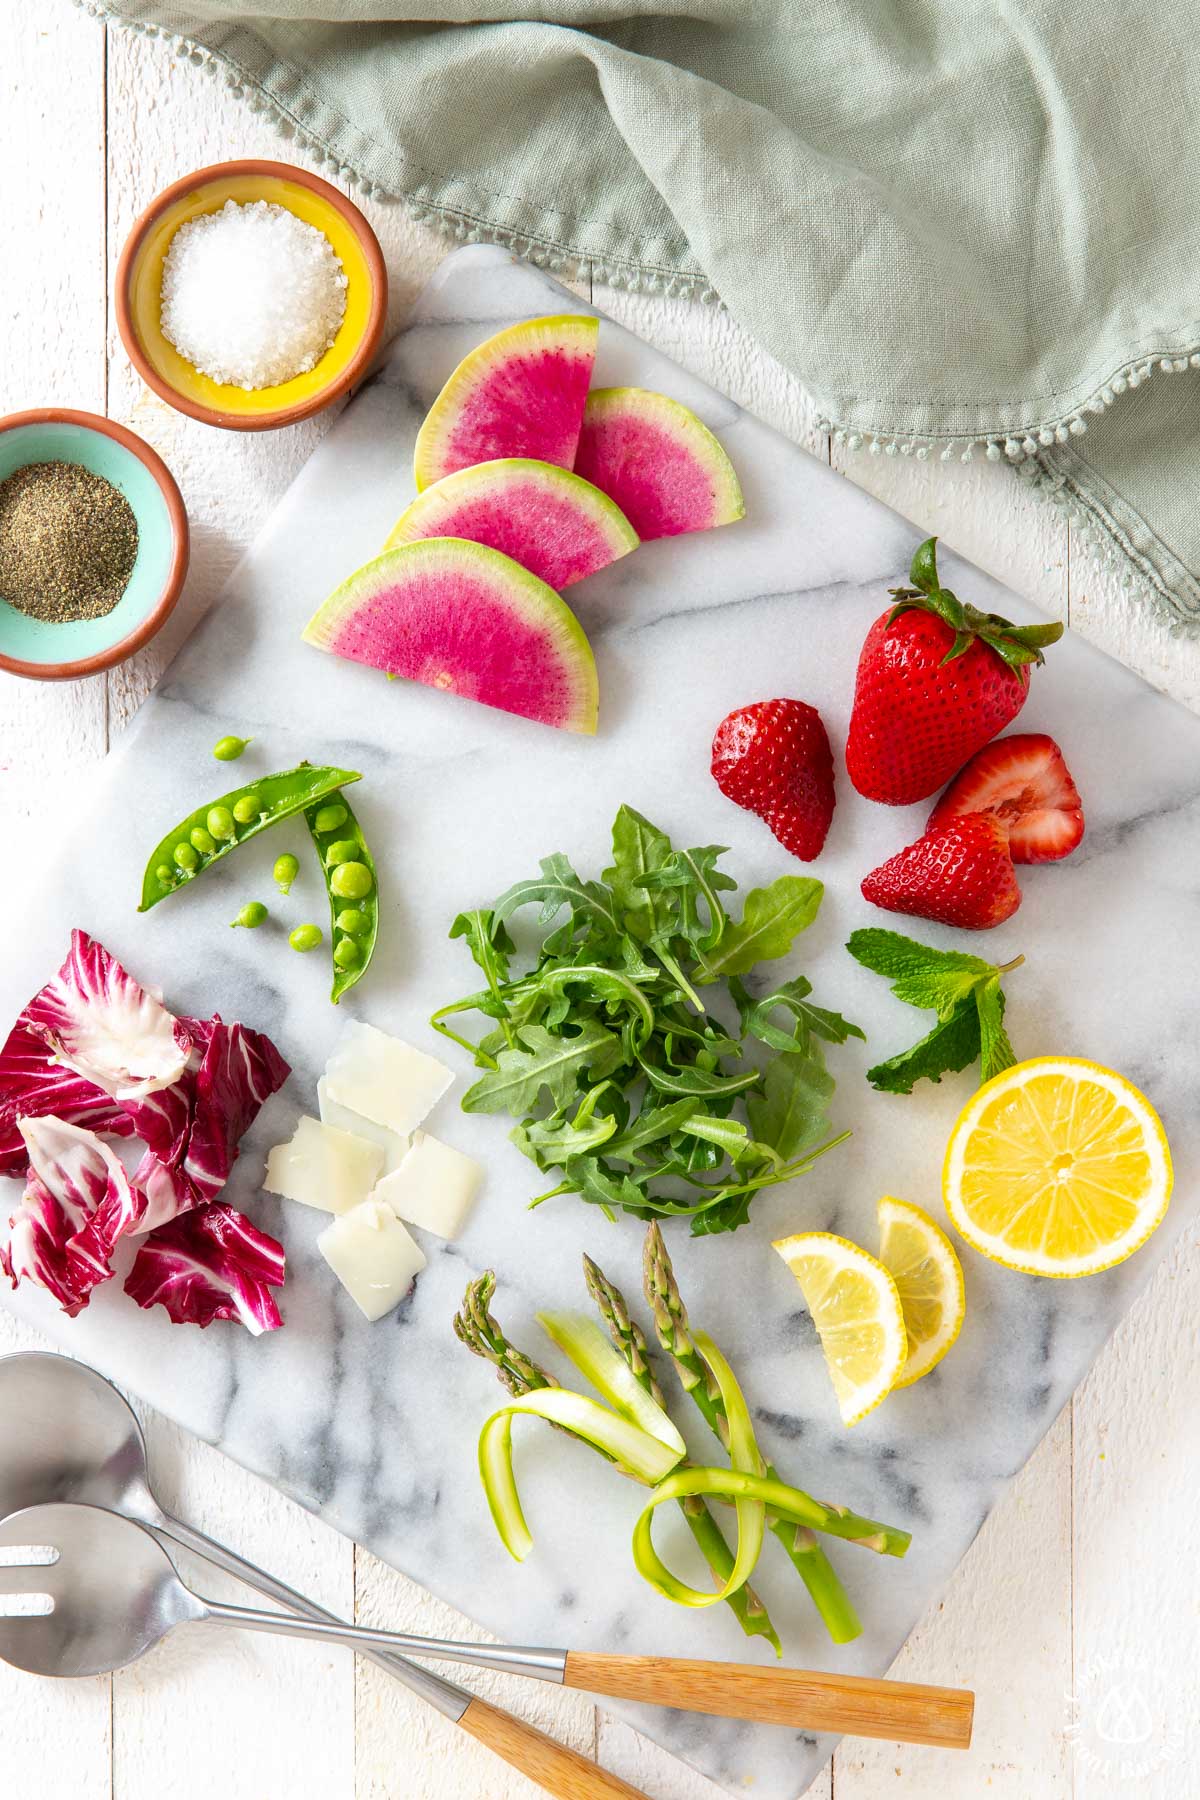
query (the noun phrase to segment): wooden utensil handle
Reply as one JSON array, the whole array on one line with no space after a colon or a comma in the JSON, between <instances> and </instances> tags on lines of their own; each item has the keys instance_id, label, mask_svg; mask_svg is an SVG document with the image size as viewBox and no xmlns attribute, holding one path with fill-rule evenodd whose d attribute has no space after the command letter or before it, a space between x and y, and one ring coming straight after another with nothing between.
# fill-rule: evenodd
<instances>
[{"instance_id":1,"label":"wooden utensil handle","mask_svg":"<svg viewBox=\"0 0 1200 1800\"><path fill-rule=\"evenodd\" d=\"M971 1739L975 1695L969 1691L818 1672L677 1659L568 1652L564 1685L636 1701L699 1712L902 1742L966 1749Z\"/></svg>"},{"instance_id":2,"label":"wooden utensil handle","mask_svg":"<svg viewBox=\"0 0 1200 1800\"><path fill-rule=\"evenodd\" d=\"M558 1800L648 1800L647 1796L581 1755L514 1716L474 1698L460 1720L461 1727Z\"/></svg>"}]
</instances>

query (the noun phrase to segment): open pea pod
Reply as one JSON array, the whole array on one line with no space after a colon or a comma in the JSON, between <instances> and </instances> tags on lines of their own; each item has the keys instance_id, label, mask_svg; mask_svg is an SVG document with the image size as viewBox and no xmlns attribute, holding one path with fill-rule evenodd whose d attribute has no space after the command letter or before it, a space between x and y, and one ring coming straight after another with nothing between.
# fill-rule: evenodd
<instances>
[{"instance_id":1,"label":"open pea pod","mask_svg":"<svg viewBox=\"0 0 1200 1800\"><path fill-rule=\"evenodd\" d=\"M298 767L257 778L205 803L164 836L149 857L144 874L139 911L145 911L184 886L246 842L284 820L306 810L362 776L357 772L303 763Z\"/></svg>"},{"instance_id":2,"label":"open pea pod","mask_svg":"<svg viewBox=\"0 0 1200 1800\"><path fill-rule=\"evenodd\" d=\"M356 817L340 792L306 807L304 817L320 860L330 905L333 982L330 998L334 1003L365 974L376 945L379 919L378 881L375 863Z\"/></svg>"}]
</instances>

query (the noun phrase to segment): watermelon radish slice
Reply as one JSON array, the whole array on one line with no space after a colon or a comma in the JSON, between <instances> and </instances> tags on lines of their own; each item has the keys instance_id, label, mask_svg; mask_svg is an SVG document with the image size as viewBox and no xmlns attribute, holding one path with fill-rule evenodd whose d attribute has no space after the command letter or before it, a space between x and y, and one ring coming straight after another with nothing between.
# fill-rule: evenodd
<instances>
[{"instance_id":1,"label":"watermelon radish slice","mask_svg":"<svg viewBox=\"0 0 1200 1800\"><path fill-rule=\"evenodd\" d=\"M585 316L560 314L515 324L483 342L460 363L434 402L418 434L413 460L418 492L458 469L499 458L529 457L570 469L573 464L597 346L598 320Z\"/></svg>"},{"instance_id":2,"label":"watermelon radish slice","mask_svg":"<svg viewBox=\"0 0 1200 1800\"><path fill-rule=\"evenodd\" d=\"M636 387L596 389L588 397L574 471L610 495L643 541L730 524L744 516L743 498L735 471L720 443L692 411L667 396Z\"/></svg>"},{"instance_id":3,"label":"watermelon radish slice","mask_svg":"<svg viewBox=\"0 0 1200 1800\"><path fill-rule=\"evenodd\" d=\"M385 548L432 537L454 537L488 545L514 559L558 591L636 549L639 539L617 506L597 488L562 467L529 459L509 458L482 463L457 471L424 490L402 515L386 541Z\"/></svg>"},{"instance_id":4,"label":"watermelon radish slice","mask_svg":"<svg viewBox=\"0 0 1200 1800\"><path fill-rule=\"evenodd\" d=\"M594 658L583 629L565 602L544 582L495 549L459 539L432 538L392 548L362 567L335 591L304 628L303 639L322 650L531 719L578 733L596 732L598 688Z\"/></svg>"}]
</instances>

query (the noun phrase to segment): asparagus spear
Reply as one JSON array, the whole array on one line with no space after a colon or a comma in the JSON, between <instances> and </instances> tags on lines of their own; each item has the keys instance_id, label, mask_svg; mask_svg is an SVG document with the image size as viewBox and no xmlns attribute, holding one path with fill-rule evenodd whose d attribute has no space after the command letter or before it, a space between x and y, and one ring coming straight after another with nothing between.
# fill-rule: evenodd
<instances>
[{"instance_id":1,"label":"asparagus spear","mask_svg":"<svg viewBox=\"0 0 1200 1800\"><path fill-rule=\"evenodd\" d=\"M728 1422L717 1385L689 1335L687 1314L660 1229L653 1223L647 1233L644 1254L644 1283L660 1345L672 1359L681 1382L726 1450L729 1446ZM812 1530L768 1513L768 1529L777 1537L803 1581L835 1644L848 1642L859 1636L863 1627L834 1569Z\"/></svg>"},{"instance_id":2,"label":"asparagus spear","mask_svg":"<svg viewBox=\"0 0 1200 1800\"><path fill-rule=\"evenodd\" d=\"M651 1365L647 1343L640 1326L631 1317L621 1291L607 1279L597 1265L585 1254L583 1260L586 1284L612 1340L647 1393L665 1410L665 1401ZM702 1496L691 1496L679 1501L680 1508L697 1544L719 1585L724 1585L734 1567L734 1555L707 1504ZM748 1582L726 1599L747 1637L764 1635L781 1656L781 1643L763 1602Z\"/></svg>"},{"instance_id":3,"label":"asparagus spear","mask_svg":"<svg viewBox=\"0 0 1200 1800\"><path fill-rule=\"evenodd\" d=\"M652 1310L659 1343L674 1362L679 1379L727 1449L727 1427L716 1383L689 1335L688 1318L659 1226L654 1222L647 1229L644 1258L645 1293ZM911 1533L862 1516L836 1503L817 1501L831 1516L821 1530L881 1554L903 1557L911 1544Z\"/></svg>"},{"instance_id":4,"label":"asparagus spear","mask_svg":"<svg viewBox=\"0 0 1200 1800\"><path fill-rule=\"evenodd\" d=\"M463 1306L453 1321L456 1336L468 1349L493 1364L503 1385L516 1396L541 1388L559 1385L549 1373L509 1342L488 1306L495 1290L495 1273L489 1270L467 1286ZM719 1585L723 1585L733 1567L734 1559L725 1539L702 1499L692 1498L679 1502L692 1534ZM747 1636L764 1635L778 1654L782 1654L780 1642L763 1605L746 1585L727 1599ZM651 1378L650 1392L661 1404L661 1395ZM639 1330L643 1357L646 1346Z\"/></svg>"}]
</instances>

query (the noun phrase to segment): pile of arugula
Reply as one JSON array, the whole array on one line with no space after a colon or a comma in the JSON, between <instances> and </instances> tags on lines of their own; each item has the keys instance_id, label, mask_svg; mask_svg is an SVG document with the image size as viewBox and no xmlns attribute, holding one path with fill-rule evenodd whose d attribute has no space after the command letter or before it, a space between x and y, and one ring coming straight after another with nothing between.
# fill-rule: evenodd
<instances>
[{"instance_id":1,"label":"pile of arugula","mask_svg":"<svg viewBox=\"0 0 1200 1800\"><path fill-rule=\"evenodd\" d=\"M831 1138L827 1109L834 1085L821 1046L864 1034L840 1016L810 1003L811 984L799 976L757 996L742 981L762 962L781 959L818 913L824 886L810 877L787 875L747 894L740 921L729 918L721 897L737 885L718 865L723 846L675 850L666 834L626 805L613 823L612 862L600 881L582 880L562 854L544 858L539 876L516 884L490 908L459 915L449 935L464 938L487 986L437 1012L433 1025L468 1050L484 1073L462 1100L464 1111L509 1114L520 1121L512 1139L541 1170L561 1169L563 1179L531 1204L565 1193L635 1217L686 1216L694 1236L733 1230L746 1221L754 1194L800 1174L849 1134ZM536 906L543 939L532 968L514 975L508 922L526 906ZM458 1035L446 1021L469 1010L483 1014L493 1025L478 1043Z\"/></svg>"}]
</instances>

